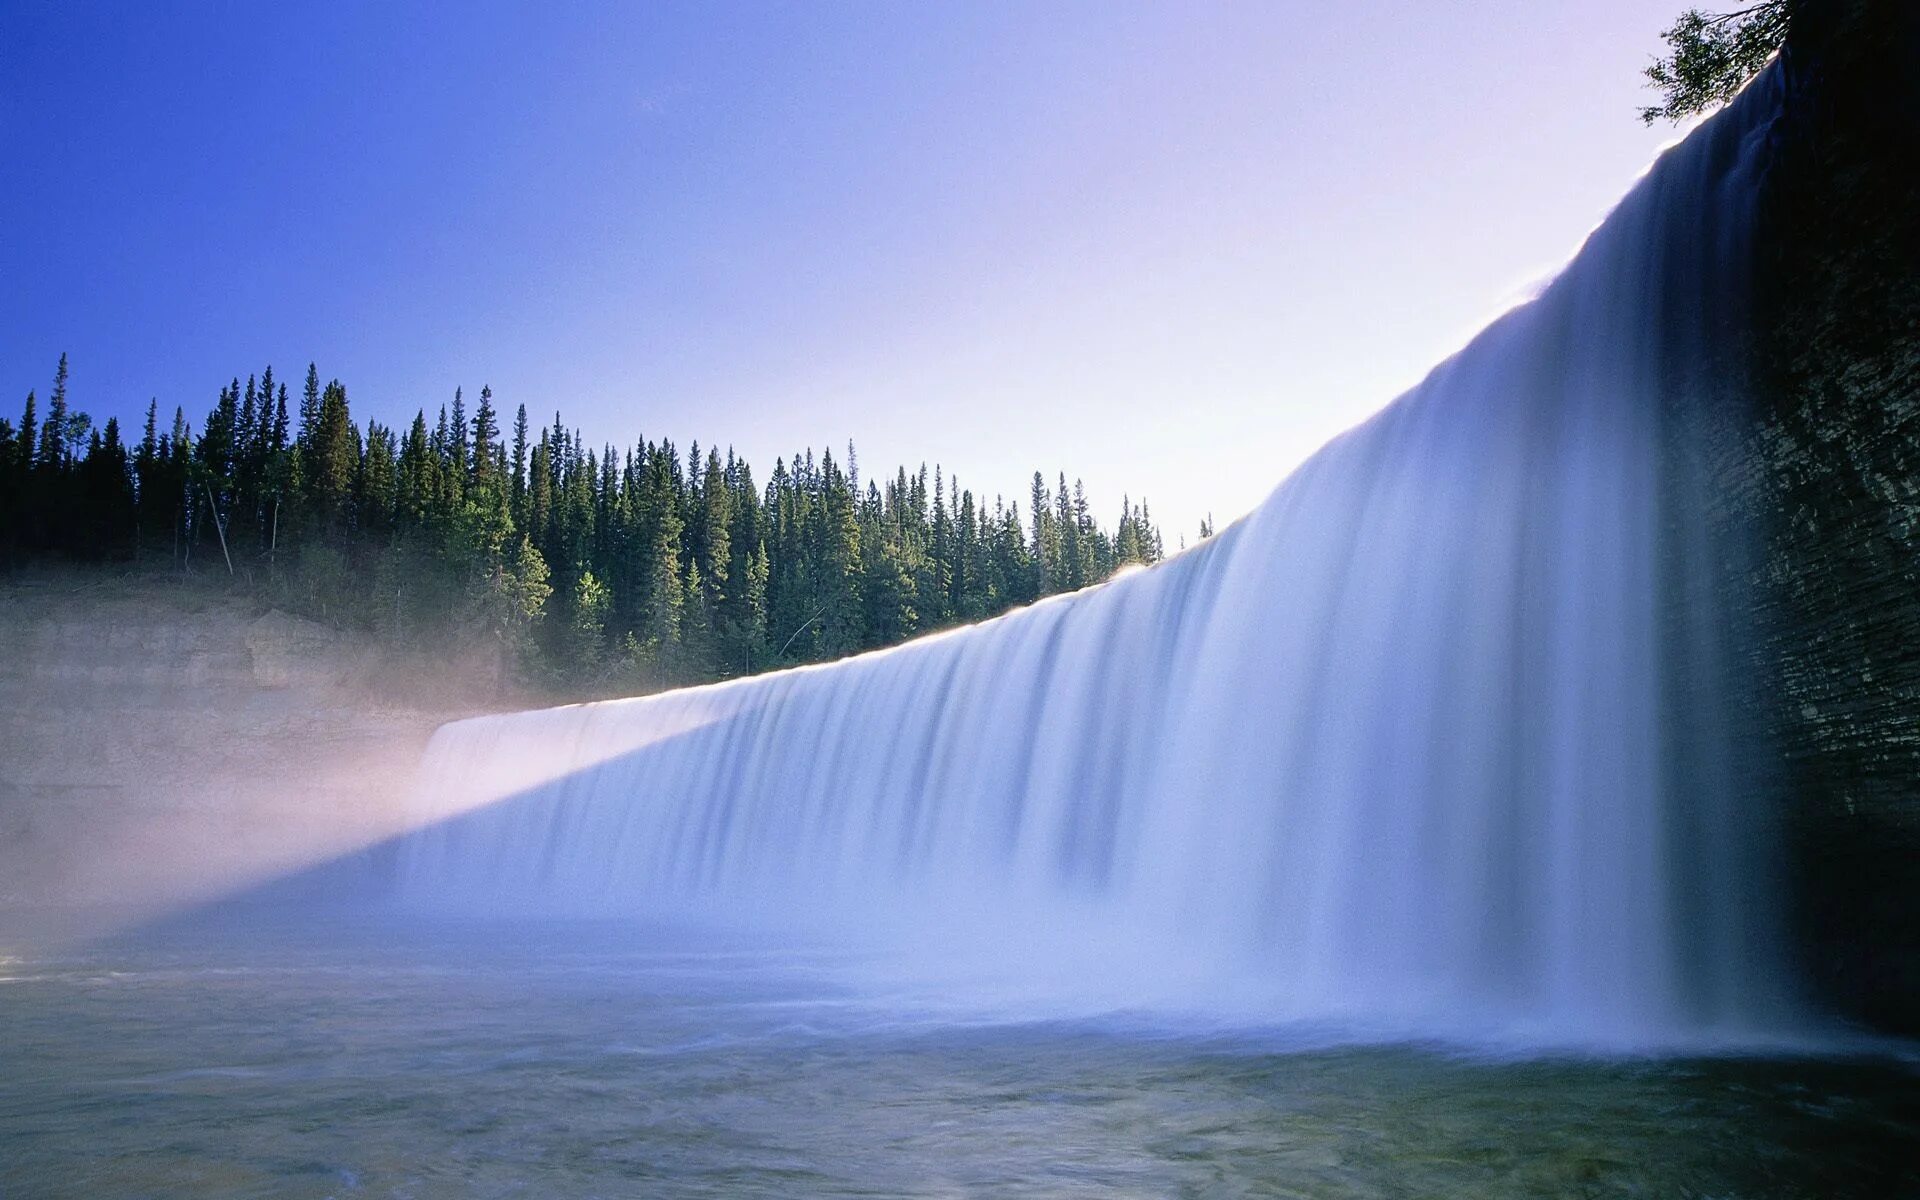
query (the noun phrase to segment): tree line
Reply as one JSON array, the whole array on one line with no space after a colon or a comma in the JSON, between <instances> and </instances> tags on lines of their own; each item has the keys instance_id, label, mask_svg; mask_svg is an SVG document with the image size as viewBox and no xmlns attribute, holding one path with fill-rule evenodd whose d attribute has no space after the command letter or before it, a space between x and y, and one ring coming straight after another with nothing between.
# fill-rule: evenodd
<instances>
[{"instance_id":1,"label":"tree line","mask_svg":"<svg viewBox=\"0 0 1920 1200\"><path fill-rule=\"evenodd\" d=\"M18 425L0 417L0 557L13 565L46 557L123 561L220 572L308 614L419 645L484 636L498 646L501 669L544 680L643 688L724 678L871 649L1100 581L1124 566L1159 561L1165 548L1145 502L1127 502L1111 532L1092 517L1081 486L1035 473L1026 511L996 495L990 503L935 467L862 478L851 444L843 460L808 449L776 461L763 486L744 457L695 443L683 454L670 439L593 447L559 417L535 429L521 404L507 430L488 387L470 410L460 389L431 421L423 408L404 430L352 419L346 387L309 366L296 400L270 368L225 386L196 432L179 408L164 425L154 402L135 442L111 419L98 428L71 404L63 354L43 414L30 392Z\"/></svg>"}]
</instances>

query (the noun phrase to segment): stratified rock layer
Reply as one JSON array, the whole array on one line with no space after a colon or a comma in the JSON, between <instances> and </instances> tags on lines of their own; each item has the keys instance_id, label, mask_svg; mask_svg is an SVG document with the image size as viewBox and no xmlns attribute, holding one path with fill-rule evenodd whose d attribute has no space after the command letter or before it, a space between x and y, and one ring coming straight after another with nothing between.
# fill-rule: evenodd
<instances>
[{"instance_id":1,"label":"stratified rock layer","mask_svg":"<svg viewBox=\"0 0 1920 1200\"><path fill-rule=\"evenodd\" d=\"M1763 212L1759 336L1762 410L1741 443L1731 495L1763 535L1757 573L1759 698L1783 771L1799 938L1816 990L1843 1010L1886 1027L1920 1030L1920 133L1920 7L1900 0L1842 0L1805 9L1788 50L1789 103Z\"/></svg>"},{"instance_id":2,"label":"stratified rock layer","mask_svg":"<svg viewBox=\"0 0 1920 1200\"><path fill-rule=\"evenodd\" d=\"M364 845L399 828L401 800L431 730L444 720L474 713L495 698L452 672L414 678L367 642L208 587L151 576L120 577L98 569L13 579L0 585L0 908L19 910L74 906L161 907L214 894Z\"/></svg>"}]
</instances>

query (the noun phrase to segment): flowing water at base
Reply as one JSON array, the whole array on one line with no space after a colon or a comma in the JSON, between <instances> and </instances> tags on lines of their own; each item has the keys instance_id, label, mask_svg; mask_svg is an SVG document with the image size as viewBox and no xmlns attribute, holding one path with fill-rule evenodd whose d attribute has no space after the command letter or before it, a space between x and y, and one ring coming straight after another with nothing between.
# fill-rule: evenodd
<instances>
[{"instance_id":1,"label":"flowing water at base","mask_svg":"<svg viewBox=\"0 0 1920 1200\"><path fill-rule=\"evenodd\" d=\"M1887 1197L1920 1194L1920 1073L1894 1058L1503 1059L1435 1046L1342 1046L1329 1030L1175 1026L1120 1015L1065 1021L960 1020L846 985L856 957L609 926L332 924L263 931L179 931L65 955L0 956L0 1197L201 1196L1524 1196Z\"/></svg>"}]
</instances>

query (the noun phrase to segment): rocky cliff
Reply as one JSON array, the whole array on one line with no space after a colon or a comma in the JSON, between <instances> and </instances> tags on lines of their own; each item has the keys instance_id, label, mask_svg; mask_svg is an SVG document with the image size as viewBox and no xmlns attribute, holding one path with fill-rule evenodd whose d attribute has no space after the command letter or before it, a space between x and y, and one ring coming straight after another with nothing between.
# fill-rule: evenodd
<instances>
[{"instance_id":1,"label":"rocky cliff","mask_svg":"<svg viewBox=\"0 0 1920 1200\"><path fill-rule=\"evenodd\" d=\"M1785 806L1798 940L1813 985L1829 1003L1876 1024L1920 1033L1920 7L1907 0L1835 0L1803 7L1785 55L1790 97L1763 206L1756 343L1760 409L1732 449L1738 466L1728 490L1760 543L1754 566L1756 711L1763 715Z\"/></svg>"},{"instance_id":2,"label":"rocky cliff","mask_svg":"<svg viewBox=\"0 0 1920 1200\"><path fill-rule=\"evenodd\" d=\"M402 827L404 798L425 740L440 722L513 702L496 694L487 668L401 659L371 642L287 615L204 582L95 572L50 573L0 582L0 911L13 914L75 908L146 911L214 895L369 844Z\"/></svg>"}]
</instances>

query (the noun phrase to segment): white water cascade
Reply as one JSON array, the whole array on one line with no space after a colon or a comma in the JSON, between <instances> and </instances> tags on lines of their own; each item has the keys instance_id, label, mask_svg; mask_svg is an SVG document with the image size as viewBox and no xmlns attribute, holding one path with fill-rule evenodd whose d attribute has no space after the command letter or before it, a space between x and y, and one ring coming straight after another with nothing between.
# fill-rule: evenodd
<instances>
[{"instance_id":1,"label":"white water cascade","mask_svg":"<svg viewBox=\"0 0 1920 1200\"><path fill-rule=\"evenodd\" d=\"M1754 833L1727 744L1721 606L1687 434L1696 413L1738 391L1727 350L1744 317L1753 208L1779 86L1773 72L1664 156L1540 296L1500 318L1414 390L1317 453L1249 517L1169 562L978 625L828 665L647 697L460 721L436 733L422 769L417 831L397 849L400 894L415 905L659 918L686 914L765 930L796 926L889 939L958 994L972 976L1079 989L1093 1004L1176 1009L1232 1008L1266 1018L1438 1033L1478 1029L1573 1041L1644 1043L1748 1029L1778 992Z\"/></svg>"}]
</instances>

